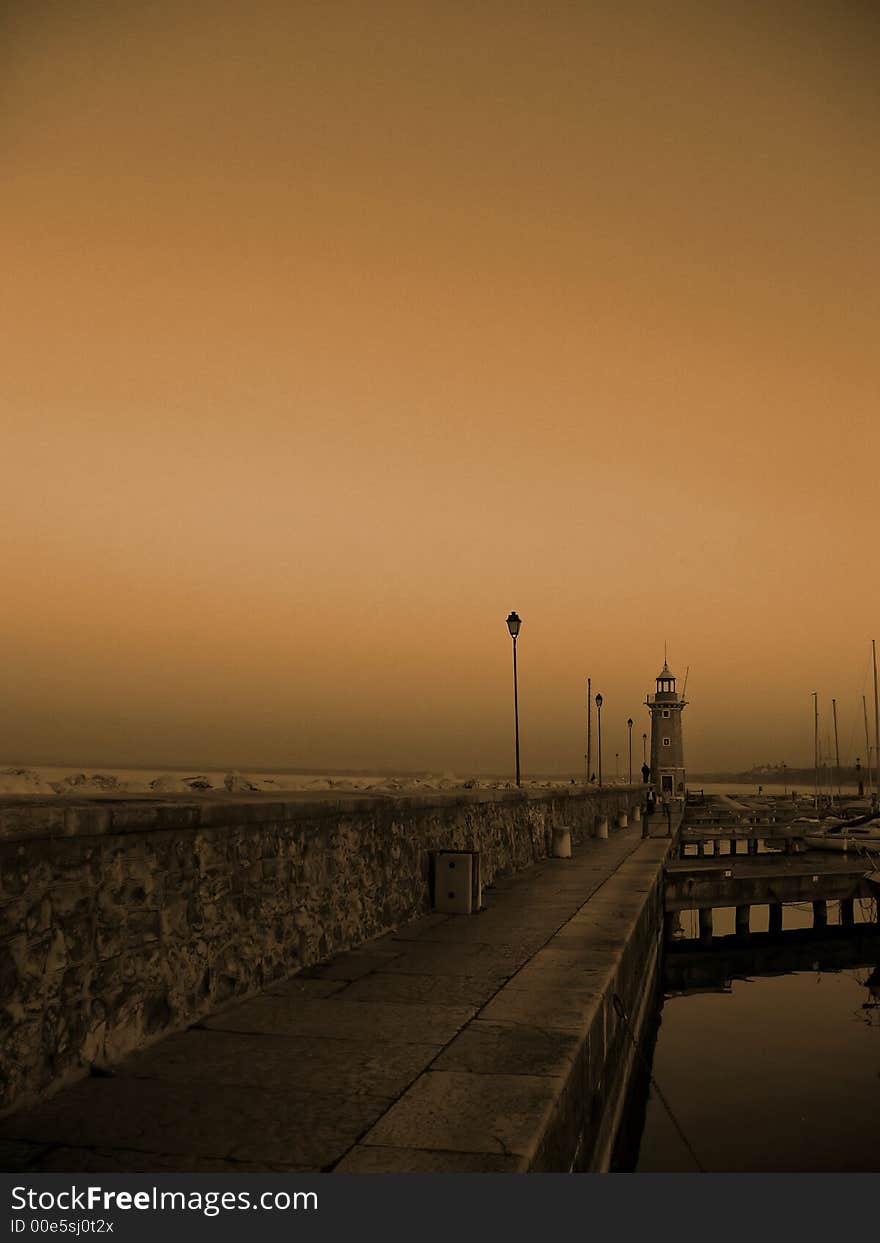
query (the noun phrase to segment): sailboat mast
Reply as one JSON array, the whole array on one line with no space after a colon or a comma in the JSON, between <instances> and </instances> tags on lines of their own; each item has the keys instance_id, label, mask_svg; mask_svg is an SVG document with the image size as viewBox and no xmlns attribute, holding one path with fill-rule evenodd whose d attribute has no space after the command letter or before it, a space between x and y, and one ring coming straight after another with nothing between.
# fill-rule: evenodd
<instances>
[{"instance_id":1,"label":"sailboat mast","mask_svg":"<svg viewBox=\"0 0 880 1243\"><path fill-rule=\"evenodd\" d=\"M832 798L833 796L833 788L836 784L838 792L838 799L841 795L840 786L840 761L836 699L832 697L832 706L834 730L835 752L835 771L832 778Z\"/></svg>"},{"instance_id":2,"label":"sailboat mast","mask_svg":"<svg viewBox=\"0 0 880 1243\"><path fill-rule=\"evenodd\" d=\"M872 639L873 676L874 694L874 732L875 736L874 747L875 768L874 773L874 781L875 803L880 793L880 709L878 709L878 684L876 640Z\"/></svg>"},{"instance_id":3,"label":"sailboat mast","mask_svg":"<svg viewBox=\"0 0 880 1243\"><path fill-rule=\"evenodd\" d=\"M872 782L871 750L866 703L866 696L862 694L863 706L864 725L866 746L867 780L867 788L870 793Z\"/></svg>"},{"instance_id":4,"label":"sailboat mast","mask_svg":"<svg viewBox=\"0 0 880 1243\"><path fill-rule=\"evenodd\" d=\"M815 690L813 693L814 703L814 774L815 806L819 807L819 742L818 709L818 694Z\"/></svg>"}]
</instances>

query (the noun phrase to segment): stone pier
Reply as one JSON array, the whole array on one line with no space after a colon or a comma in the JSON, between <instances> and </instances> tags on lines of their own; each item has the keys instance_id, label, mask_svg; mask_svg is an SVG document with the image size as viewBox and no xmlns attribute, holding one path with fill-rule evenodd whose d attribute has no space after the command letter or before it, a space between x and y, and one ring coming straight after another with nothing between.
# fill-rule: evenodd
<instances>
[{"instance_id":1,"label":"stone pier","mask_svg":"<svg viewBox=\"0 0 880 1243\"><path fill-rule=\"evenodd\" d=\"M484 887L551 855L553 829L564 825L577 846L641 797L640 788L570 786L546 790L471 791L402 797L321 795L204 797L188 799L3 800L0 804L0 975L4 1021L0 1027L0 1114L40 1098L96 1069L110 1069L128 1053L192 1024L235 997L251 995L300 970L397 927L432 908L432 862L438 849L479 851Z\"/></svg>"},{"instance_id":2,"label":"stone pier","mask_svg":"<svg viewBox=\"0 0 880 1243\"><path fill-rule=\"evenodd\" d=\"M323 845L338 853L323 901L339 889L339 908L349 910L355 895L340 883L357 864L376 863L367 820L380 819L403 880L361 894L358 929L411 904L393 927L369 938L327 916L325 937L313 957L256 989L251 974L241 995L203 996L194 1012L149 1042L138 1027L138 1046L46 1099L22 1103L0 1123L0 1153L7 1169L83 1171L141 1170L528 1171L607 1168L634 1056L633 1042L652 1004L662 924L662 864L672 845L665 836L642 838L640 824L610 828L607 840L592 835L601 819L615 825L641 792L617 789L466 800L403 808L399 799L345 810L346 833L359 832L359 850L343 851L338 803L328 810ZM430 913L430 865L414 866L414 854L452 844L472 849L479 831L486 855L484 909L472 916ZM318 826L304 814L286 821L255 819L250 841L287 840L282 824L305 851ZM550 858L553 826L571 828L572 858ZM205 828L194 823L187 828L151 828L194 846ZM239 850L249 839L241 815L229 837ZM280 895L276 872L270 872L272 895ZM209 841L216 849L219 830L209 828ZM214 901L223 900L215 875Z\"/></svg>"}]
</instances>

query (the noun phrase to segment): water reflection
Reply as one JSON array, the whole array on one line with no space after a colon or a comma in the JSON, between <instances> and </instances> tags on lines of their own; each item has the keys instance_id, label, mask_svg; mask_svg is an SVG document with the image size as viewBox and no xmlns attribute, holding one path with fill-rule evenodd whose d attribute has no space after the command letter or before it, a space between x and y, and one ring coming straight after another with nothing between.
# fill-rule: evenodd
<instances>
[{"instance_id":1,"label":"water reflection","mask_svg":"<svg viewBox=\"0 0 880 1243\"><path fill-rule=\"evenodd\" d=\"M736 938L734 908L716 909L712 947L679 940L664 956L664 998L646 1045L653 1048L651 1071L703 1166L712 1171L875 1171L880 1168L880 942L875 902L857 902L854 927L840 926L839 904L828 902L828 928L812 929L813 909L809 903L784 907L783 932L768 933L768 908L753 907L752 936ZM623 1132L614 1163L616 1169L693 1172L696 1164L644 1073L634 1084L627 1129ZM683 912L683 931L697 936L696 916Z\"/></svg>"}]
</instances>

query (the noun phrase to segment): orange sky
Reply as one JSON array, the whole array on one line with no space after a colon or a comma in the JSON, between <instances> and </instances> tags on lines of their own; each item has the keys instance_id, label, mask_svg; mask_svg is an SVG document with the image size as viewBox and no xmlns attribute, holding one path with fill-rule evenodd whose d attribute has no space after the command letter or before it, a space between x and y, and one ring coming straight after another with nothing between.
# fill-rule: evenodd
<instances>
[{"instance_id":1,"label":"orange sky","mask_svg":"<svg viewBox=\"0 0 880 1243\"><path fill-rule=\"evenodd\" d=\"M624 750L626 716L645 729L644 695L662 663L664 638L676 673L690 666L685 751L690 768L812 761L812 690L839 700L842 750L864 756L861 704L871 635L878 635L878 325L880 321L880 19L871 3L430 2L20 3L3 7L1 228L3 689L0 759L10 762L215 763L503 771L513 763L509 609L518 609L523 770L581 770L586 674L604 694L605 756Z\"/></svg>"}]
</instances>

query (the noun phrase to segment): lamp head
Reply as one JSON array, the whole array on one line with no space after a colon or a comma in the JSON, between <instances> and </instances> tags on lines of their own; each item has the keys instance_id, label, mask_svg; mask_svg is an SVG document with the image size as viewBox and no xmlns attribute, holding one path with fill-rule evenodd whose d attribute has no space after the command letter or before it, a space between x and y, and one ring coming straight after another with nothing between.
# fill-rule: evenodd
<instances>
[{"instance_id":1,"label":"lamp head","mask_svg":"<svg viewBox=\"0 0 880 1243\"><path fill-rule=\"evenodd\" d=\"M516 638L519 632L522 623L520 618L516 612L512 611L508 616L506 620L507 625L510 635L514 638Z\"/></svg>"},{"instance_id":2,"label":"lamp head","mask_svg":"<svg viewBox=\"0 0 880 1243\"><path fill-rule=\"evenodd\" d=\"M595 700L596 706L600 709L603 703L603 697L601 693L596 693Z\"/></svg>"}]
</instances>

